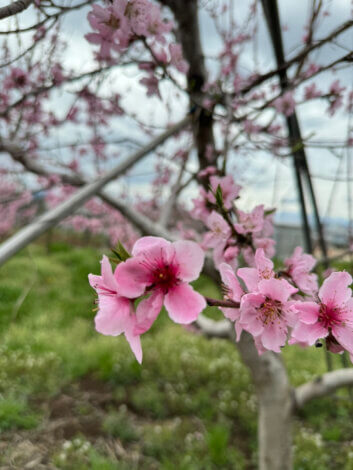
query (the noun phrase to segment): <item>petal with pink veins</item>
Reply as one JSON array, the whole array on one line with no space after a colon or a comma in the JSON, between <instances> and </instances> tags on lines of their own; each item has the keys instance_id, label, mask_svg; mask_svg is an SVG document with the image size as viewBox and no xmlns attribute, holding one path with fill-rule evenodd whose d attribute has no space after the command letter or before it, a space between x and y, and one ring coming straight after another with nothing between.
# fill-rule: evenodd
<instances>
[{"instance_id":1,"label":"petal with pink veins","mask_svg":"<svg viewBox=\"0 0 353 470\"><path fill-rule=\"evenodd\" d=\"M192 241L178 241L173 244L175 251L175 263L177 264L179 272L178 276L182 281L187 282L193 281L199 277L204 261L204 253L198 244Z\"/></svg>"},{"instance_id":2,"label":"petal with pink veins","mask_svg":"<svg viewBox=\"0 0 353 470\"><path fill-rule=\"evenodd\" d=\"M141 364L142 362L142 353L141 340L139 335L134 335L132 327L125 332L126 341L127 340L129 344L131 349L135 356L137 361Z\"/></svg>"},{"instance_id":3,"label":"petal with pink veins","mask_svg":"<svg viewBox=\"0 0 353 470\"><path fill-rule=\"evenodd\" d=\"M313 324L317 322L319 315L320 307L317 303L313 302L297 302L293 305L297 310L299 313L299 320L306 324Z\"/></svg>"},{"instance_id":4,"label":"petal with pink veins","mask_svg":"<svg viewBox=\"0 0 353 470\"><path fill-rule=\"evenodd\" d=\"M253 292L257 290L259 281L260 279L258 274L258 270L255 268L250 268L247 267L243 268L239 268L237 271L237 275L244 281L249 292Z\"/></svg>"},{"instance_id":5,"label":"petal with pink veins","mask_svg":"<svg viewBox=\"0 0 353 470\"><path fill-rule=\"evenodd\" d=\"M256 251L255 256L255 260L257 269L261 272L267 272L269 273L273 271L273 263L270 259L266 257L263 248L258 248Z\"/></svg>"},{"instance_id":6,"label":"petal with pink veins","mask_svg":"<svg viewBox=\"0 0 353 470\"><path fill-rule=\"evenodd\" d=\"M92 288L96 290L103 284L102 276L91 274L89 274L88 277L89 283Z\"/></svg>"},{"instance_id":7,"label":"petal with pink veins","mask_svg":"<svg viewBox=\"0 0 353 470\"><path fill-rule=\"evenodd\" d=\"M189 284L180 284L169 291L165 297L164 304L170 317L175 323L188 324L196 320L198 316L206 306L206 302L203 296L196 292L194 290Z\"/></svg>"},{"instance_id":8,"label":"petal with pink veins","mask_svg":"<svg viewBox=\"0 0 353 470\"><path fill-rule=\"evenodd\" d=\"M133 247L132 252L132 256L136 256L140 254L144 254L153 248L158 247L166 247L171 245L172 244L168 241L160 237L149 236L145 236L136 241Z\"/></svg>"},{"instance_id":9,"label":"petal with pink veins","mask_svg":"<svg viewBox=\"0 0 353 470\"><path fill-rule=\"evenodd\" d=\"M139 257L131 258L119 264L116 269L114 275L118 285L119 294L131 298L137 298L143 294L147 285L151 283L151 278L149 270L143 265L143 258Z\"/></svg>"},{"instance_id":10,"label":"petal with pink veins","mask_svg":"<svg viewBox=\"0 0 353 470\"><path fill-rule=\"evenodd\" d=\"M281 352L280 347L285 345L286 340L287 336L287 332L285 328L281 325L274 323L276 324L271 324L266 327L262 333L261 338L263 345L266 349L271 350L278 353Z\"/></svg>"},{"instance_id":11,"label":"petal with pink veins","mask_svg":"<svg viewBox=\"0 0 353 470\"><path fill-rule=\"evenodd\" d=\"M264 330L264 326L263 322L259 319L257 315L250 316L250 314L247 318L243 317L242 318L240 323L244 329L245 329L251 334L256 337L257 336L261 334Z\"/></svg>"},{"instance_id":12,"label":"petal with pink veins","mask_svg":"<svg viewBox=\"0 0 353 470\"><path fill-rule=\"evenodd\" d=\"M219 269L221 276L222 281L230 292L227 296L236 302L240 302L240 300L244 292L243 291L238 280L237 279L233 269L226 263L221 263Z\"/></svg>"},{"instance_id":13,"label":"petal with pink veins","mask_svg":"<svg viewBox=\"0 0 353 470\"><path fill-rule=\"evenodd\" d=\"M130 311L130 301L125 298L114 296L107 296L103 295L99 297L99 311L95 318L95 324L97 332L107 335L116 336L122 333L125 329L129 321Z\"/></svg>"},{"instance_id":14,"label":"petal with pink veins","mask_svg":"<svg viewBox=\"0 0 353 470\"><path fill-rule=\"evenodd\" d=\"M113 291L117 292L118 290L117 282L116 281L113 274L111 265L108 258L104 255L101 262L101 268L102 276L104 284L108 287Z\"/></svg>"},{"instance_id":15,"label":"petal with pink veins","mask_svg":"<svg viewBox=\"0 0 353 470\"><path fill-rule=\"evenodd\" d=\"M353 354L353 329L341 326L340 327L336 326L332 328L332 333L333 335L336 339L349 353Z\"/></svg>"},{"instance_id":16,"label":"petal with pink veins","mask_svg":"<svg viewBox=\"0 0 353 470\"><path fill-rule=\"evenodd\" d=\"M348 301L352 294L351 289L347 287L352 283L352 278L350 274L344 271L340 272L334 272L324 281L322 286L319 291L319 297L325 305L334 306L339 306Z\"/></svg>"},{"instance_id":17,"label":"petal with pink veins","mask_svg":"<svg viewBox=\"0 0 353 470\"><path fill-rule=\"evenodd\" d=\"M240 315L240 310L235 308L220 308L220 309L223 313L225 317L234 322L235 321L239 319Z\"/></svg>"},{"instance_id":18,"label":"petal with pink veins","mask_svg":"<svg viewBox=\"0 0 353 470\"><path fill-rule=\"evenodd\" d=\"M136 316L137 320L134 329L134 333L139 335L144 333L149 330L156 319L161 310L163 303L164 296L161 291L156 290L147 298L142 300L137 307L136 312Z\"/></svg>"},{"instance_id":19,"label":"petal with pink veins","mask_svg":"<svg viewBox=\"0 0 353 470\"><path fill-rule=\"evenodd\" d=\"M292 294L293 294L299 291L295 288L284 279L277 279L274 278L270 279L266 279L259 282L258 286L258 290L267 297L271 298L271 299L279 301L285 303Z\"/></svg>"},{"instance_id":20,"label":"petal with pink veins","mask_svg":"<svg viewBox=\"0 0 353 470\"><path fill-rule=\"evenodd\" d=\"M294 328L292 332L292 337L299 342L306 343L309 345L313 345L317 340L321 338L325 338L328 334L328 330L324 328L318 323L310 325L299 322Z\"/></svg>"}]
</instances>

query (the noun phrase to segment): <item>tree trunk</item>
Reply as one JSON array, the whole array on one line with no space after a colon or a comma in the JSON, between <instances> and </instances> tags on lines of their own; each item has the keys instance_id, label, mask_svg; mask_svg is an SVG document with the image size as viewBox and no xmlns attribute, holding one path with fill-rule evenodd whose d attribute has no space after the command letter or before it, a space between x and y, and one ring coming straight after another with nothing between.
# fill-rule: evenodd
<instances>
[{"instance_id":1,"label":"tree trunk","mask_svg":"<svg viewBox=\"0 0 353 470\"><path fill-rule=\"evenodd\" d=\"M254 382L259 404L258 429L259 463L259 470L292 470L292 419L294 406L293 391L289 382L285 367L279 355L268 351L259 357L253 341L249 334L243 332L241 340L237 344L240 353L244 362L249 368Z\"/></svg>"}]
</instances>

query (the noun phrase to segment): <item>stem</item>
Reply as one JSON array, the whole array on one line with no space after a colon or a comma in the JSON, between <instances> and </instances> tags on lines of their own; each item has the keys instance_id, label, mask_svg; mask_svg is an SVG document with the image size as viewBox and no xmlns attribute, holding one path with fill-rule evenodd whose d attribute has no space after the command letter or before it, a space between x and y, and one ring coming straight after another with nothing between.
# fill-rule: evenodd
<instances>
[{"instance_id":1,"label":"stem","mask_svg":"<svg viewBox=\"0 0 353 470\"><path fill-rule=\"evenodd\" d=\"M240 304L241 303L230 300L223 300L215 299L208 297L204 296L204 297L206 301L209 306L216 306L230 308L239 308L240 306Z\"/></svg>"}]
</instances>

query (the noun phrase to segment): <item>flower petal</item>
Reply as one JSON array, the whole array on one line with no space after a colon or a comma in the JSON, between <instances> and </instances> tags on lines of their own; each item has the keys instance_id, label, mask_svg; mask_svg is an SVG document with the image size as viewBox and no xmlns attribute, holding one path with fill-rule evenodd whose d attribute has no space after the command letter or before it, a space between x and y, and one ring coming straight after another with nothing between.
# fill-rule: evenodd
<instances>
[{"instance_id":1,"label":"flower petal","mask_svg":"<svg viewBox=\"0 0 353 470\"><path fill-rule=\"evenodd\" d=\"M103 257L101 263L101 269L102 277L104 284L112 290L116 292L118 290L116 281L113 274L111 265L107 256L103 255Z\"/></svg>"},{"instance_id":2,"label":"flower petal","mask_svg":"<svg viewBox=\"0 0 353 470\"><path fill-rule=\"evenodd\" d=\"M295 309L299 312L298 316L300 320L301 321L306 324L313 324L317 322L319 314L320 308L320 307L317 303L313 302L296 302L294 305Z\"/></svg>"},{"instance_id":3,"label":"flower petal","mask_svg":"<svg viewBox=\"0 0 353 470\"><path fill-rule=\"evenodd\" d=\"M287 336L287 330L281 325L277 323L269 324L264 330L261 336L262 343L265 348L273 351L278 353L281 352L280 347L285 345L286 340Z\"/></svg>"},{"instance_id":4,"label":"flower petal","mask_svg":"<svg viewBox=\"0 0 353 470\"><path fill-rule=\"evenodd\" d=\"M353 354L353 329L341 326L339 327L333 327L332 329L332 333L333 335L336 339L349 353Z\"/></svg>"},{"instance_id":5,"label":"flower petal","mask_svg":"<svg viewBox=\"0 0 353 470\"><path fill-rule=\"evenodd\" d=\"M244 281L249 292L253 292L257 291L260 278L259 279L258 270L255 268L250 268L246 267L244 268L239 268L237 271L237 275Z\"/></svg>"},{"instance_id":6,"label":"flower petal","mask_svg":"<svg viewBox=\"0 0 353 470\"><path fill-rule=\"evenodd\" d=\"M220 308L220 309L223 313L225 317L232 321L235 321L239 319L240 315L240 309L236 308Z\"/></svg>"},{"instance_id":7,"label":"flower petal","mask_svg":"<svg viewBox=\"0 0 353 470\"><path fill-rule=\"evenodd\" d=\"M231 266L225 263L221 263L219 269L221 276L222 281L230 291L230 292L227 296L231 298L234 301L239 302L243 294L243 291L235 274Z\"/></svg>"},{"instance_id":8,"label":"flower petal","mask_svg":"<svg viewBox=\"0 0 353 470\"><path fill-rule=\"evenodd\" d=\"M298 322L292 331L291 336L296 340L301 343L306 343L309 345L313 345L317 340L321 338L325 338L328 334L328 330L324 328L318 323L310 325L304 323Z\"/></svg>"},{"instance_id":9,"label":"flower petal","mask_svg":"<svg viewBox=\"0 0 353 470\"><path fill-rule=\"evenodd\" d=\"M339 306L348 301L352 294L351 289L347 288L352 282L352 278L350 274L344 271L340 272L334 272L324 281L322 286L319 291L319 297L324 304L327 305Z\"/></svg>"},{"instance_id":10,"label":"flower petal","mask_svg":"<svg viewBox=\"0 0 353 470\"><path fill-rule=\"evenodd\" d=\"M175 251L175 261L179 268L178 278L185 282L189 282L194 280L198 278L204 263L204 253L200 246L196 242L188 241L178 241L173 244Z\"/></svg>"},{"instance_id":11,"label":"flower petal","mask_svg":"<svg viewBox=\"0 0 353 470\"><path fill-rule=\"evenodd\" d=\"M120 334L125 330L129 323L130 309L130 301L127 299L122 297L101 295L99 298L99 311L95 318L95 326L97 331L105 335L109 335L116 336Z\"/></svg>"},{"instance_id":12,"label":"flower petal","mask_svg":"<svg viewBox=\"0 0 353 470\"><path fill-rule=\"evenodd\" d=\"M119 264L116 269L114 275L117 282L119 294L131 298L137 298L143 294L146 286L150 283L150 278L149 271L143 266L143 259L138 257L134 258L131 258Z\"/></svg>"},{"instance_id":13,"label":"flower petal","mask_svg":"<svg viewBox=\"0 0 353 470\"><path fill-rule=\"evenodd\" d=\"M134 329L134 334L142 334L149 330L156 319L161 310L163 303L164 296L160 291L156 290L147 298L142 300L137 307L136 312L136 316L137 320Z\"/></svg>"},{"instance_id":14,"label":"flower petal","mask_svg":"<svg viewBox=\"0 0 353 470\"><path fill-rule=\"evenodd\" d=\"M270 259L266 257L263 248L258 248L256 251L255 256L255 260L256 266L259 271L259 272L268 273L272 273L273 269L273 263Z\"/></svg>"},{"instance_id":15,"label":"flower petal","mask_svg":"<svg viewBox=\"0 0 353 470\"><path fill-rule=\"evenodd\" d=\"M258 286L258 290L267 297L271 298L271 299L279 301L283 303L287 301L290 296L299 290L295 288L284 279L277 279L273 278L271 279L266 279L259 282Z\"/></svg>"},{"instance_id":16,"label":"flower petal","mask_svg":"<svg viewBox=\"0 0 353 470\"><path fill-rule=\"evenodd\" d=\"M165 298L164 303L170 317L176 323L188 324L196 320L197 317L206 306L206 301L200 294L194 291L192 287L187 284L180 284L169 291Z\"/></svg>"},{"instance_id":17,"label":"flower petal","mask_svg":"<svg viewBox=\"0 0 353 470\"><path fill-rule=\"evenodd\" d=\"M140 335L138 335L134 334L132 328L129 329L129 330L125 332L125 336L129 344L131 349L135 356L137 361L141 364L142 362L142 351Z\"/></svg>"},{"instance_id":18,"label":"flower petal","mask_svg":"<svg viewBox=\"0 0 353 470\"><path fill-rule=\"evenodd\" d=\"M145 236L136 241L133 247L132 252L132 256L136 256L140 254L144 254L150 250L151 249L157 247L166 247L171 245L172 244L168 241L160 237L149 236Z\"/></svg>"},{"instance_id":19,"label":"flower petal","mask_svg":"<svg viewBox=\"0 0 353 470\"><path fill-rule=\"evenodd\" d=\"M99 288L103 283L102 276L91 274L89 274L88 277L89 283L93 289L95 289L97 292L98 293Z\"/></svg>"}]
</instances>

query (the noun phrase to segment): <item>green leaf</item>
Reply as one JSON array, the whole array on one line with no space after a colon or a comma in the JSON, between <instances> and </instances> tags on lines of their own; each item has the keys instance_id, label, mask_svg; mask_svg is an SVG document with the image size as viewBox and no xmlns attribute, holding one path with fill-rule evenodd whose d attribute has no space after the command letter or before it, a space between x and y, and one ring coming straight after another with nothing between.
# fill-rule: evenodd
<instances>
[{"instance_id":1,"label":"green leaf","mask_svg":"<svg viewBox=\"0 0 353 470\"><path fill-rule=\"evenodd\" d=\"M125 261L130 258L131 258L131 254L127 251L120 241L119 240L116 246L114 250L113 248L112 251L116 258L110 258L111 260L112 261L117 264L121 262Z\"/></svg>"},{"instance_id":2,"label":"green leaf","mask_svg":"<svg viewBox=\"0 0 353 470\"><path fill-rule=\"evenodd\" d=\"M217 205L218 206L221 208L223 208L223 197L222 190L220 185L218 185L215 193L215 197Z\"/></svg>"},{"instance_id":3,"label":"green leaf","mask_svg":"<svg viewBox=\"0 0 353 470\"><path fill-rule=\"evenodd\" d=\"M277 209L275 208L271 209L268 209L264 211L264 216L267 216L272 214L276 212Z\"/></svg>"}]
</instances>

